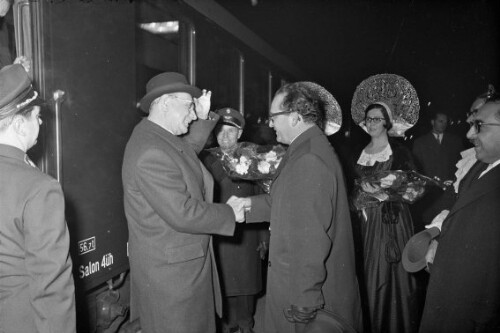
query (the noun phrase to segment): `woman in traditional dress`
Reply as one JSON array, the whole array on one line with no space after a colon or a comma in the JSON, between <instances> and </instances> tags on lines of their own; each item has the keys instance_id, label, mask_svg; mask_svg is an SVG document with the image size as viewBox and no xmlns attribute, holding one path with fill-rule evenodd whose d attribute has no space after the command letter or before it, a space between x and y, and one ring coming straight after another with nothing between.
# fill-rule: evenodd
<instances>
[{"instance_id":1,"label":"woman in traditional dress","mask_svg":"<svg viewBox=\"0 0 500 333\"><path fill-rule=\"evenodd\" d=\"M418 327L418 307L416 297L416 282L413 276L405 271L401 262L401 254L406 243L413 234L412 220L407 203L400 201L385 201L384 197L374 201L373 196L377 191L376 186L366 181L367 177L376 177L379 172L391 170L401 170L405 171L414 170L413 160L409 150L388 138L388 131L392 129L391 112L388 106L383 103L375 103L369 105L365 110L365 117L364 121L365 129L371 138L370 142L360 153L356 154L354 161L354 171L356 182L353 200L356 204L356 211L359 234L363 257L363 263L364 301L368 311L364 315L369 317L370 332L414 332ZM372 198L369 202L362 198Z\"/></svg>"}]
</instances>

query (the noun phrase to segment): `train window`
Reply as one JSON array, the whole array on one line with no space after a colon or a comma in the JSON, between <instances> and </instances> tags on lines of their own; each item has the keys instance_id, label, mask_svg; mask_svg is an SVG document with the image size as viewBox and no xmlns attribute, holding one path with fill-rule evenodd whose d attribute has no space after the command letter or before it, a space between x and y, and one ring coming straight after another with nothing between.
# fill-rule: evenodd
<instances>
[{"instance_id":1,"label":"train window","mask_svg":"<svg viewBox=\"0 0 500 333\"><path fill-rule=\"evenodd\" d=\"M159 8L152 4L146 1L137 1L136 19L137 23L136 28L136 86L137 98L139 99L145 94L145 87L148 80L159 73L171 71L183 73L189 79L193 82L192 69L193 45L192 41L194 37L194 28L192 24L173 12L169 12L167 8Z\"/></svg>"},{"instance_id":2,"label":"train window","mask_svg":"<svg viewBox=\"0 0 500 333\"><path fill-rule=\"evenodd\" d=\"M251 58L245 58L245 73L244 86L245 112L251 123L262 123L267 117L269 106L269 73L267 69Z\"/></svg>"},{"instance_id":3,"label":"train window","mask_svg":"<svg viewBox=\"0 0 500 333\"><path fill-rule=\"evenodd\" d=\"M244 95L245 115L247 122L247 133L244 133L244 140L251 141L260 144L264 144L273 143L275 139L274 131L267 126L267 121L270 104L270 81L269 70L265 67L256 58L246 57L245 61L244 78Z\"/></svg>"},{"instance_id":4,"label":"train window","mask_svg":"<svg viewBox=\"0 0 500 333\"><path fill-rule=\"evenodd\" d=\"M212 91L212 105L214 110L223 107L231 107L235 109L240 109L240 98L241 94L239 81L240 77L239 62L240 64L240 52L226 41L219 37L210 29L197 30L196 45L196 86L207 89Z\"/></svg>"},{"instance_id":5,"label":"train window","mask_svg":"<svg viewBox=\"0 0 500 333\"><path fill-rule=\"evenodd\" d=\"M270 84L271 100L274 96L274 95L278 89L286 83L286 81L279 75L273 72L270 72Z\"/></svg>"}]
</instances>

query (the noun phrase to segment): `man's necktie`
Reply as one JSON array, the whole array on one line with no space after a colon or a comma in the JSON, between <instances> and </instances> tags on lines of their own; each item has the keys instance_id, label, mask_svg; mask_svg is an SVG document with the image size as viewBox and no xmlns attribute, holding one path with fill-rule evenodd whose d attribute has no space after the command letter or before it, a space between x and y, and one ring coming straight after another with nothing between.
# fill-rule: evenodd
<instances>
[{"instance_id":1,"label":"man's necktie","mask_svg":"<svg viewBox=\"0 0 500 333\"><path fill-rule=\"evenodd\" d=\"M467 174L465 176L460 183L459 188L459 196L470 187L473 181L477 180L482 172L487 168L488 164L480 161L477 161L471 168Z\"/></svg>"}]
</instances>

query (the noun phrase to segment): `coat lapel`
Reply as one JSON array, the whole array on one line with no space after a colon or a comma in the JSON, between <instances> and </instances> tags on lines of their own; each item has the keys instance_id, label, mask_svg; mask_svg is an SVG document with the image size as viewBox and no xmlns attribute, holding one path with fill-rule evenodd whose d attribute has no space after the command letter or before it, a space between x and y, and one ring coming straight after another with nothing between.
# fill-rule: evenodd
<instances>
[{"instance_id":1,"label":"coat lapel","mask_svg":"<svg viewBox=\"0 0 500 333\"><path fill-rule=\"evenodd\" d=\"M286 165L289 158L293 153L293 151L297 149L302 143L307 141L314 137L322 134L321 130L318 127L314 126L301 134L291 143L286 152L282 160L279 165L274 177L274 180L276 180L283 169Z\"/></svg>"},{"instance_id":2,"label":"coat lapel","mask_svg":"<svg viewBox=\"0 0 500 333\"><path fill-rule=\"evenodd\" d=\"M200 166L200 162L195 151L188 142L180 137L176 136L169 132L164 129L158 125L152 122L147 119L144 119L142 124L143 124L145 132L153 132L157 135L172 149L179 152L180 154L184 156L184 166L189 166L195 175L198 182L202 182L204 178L203 172Z\"/></svg>"},{"instance_id":3,"label":"coat lapel","mask_svg":"<svg viewBox=\"0 0 500 333\"><path fill-rule=\"evenodd\" d=\"M474 181L470 186L457 200L455 204L452 208L447 218L448 219L454 214L458 211L475 201L480 200L482 196L486 195L489 192L500 186L500 167L496 166L485 174L484 176Z\"/></svg>"}]
</instances>

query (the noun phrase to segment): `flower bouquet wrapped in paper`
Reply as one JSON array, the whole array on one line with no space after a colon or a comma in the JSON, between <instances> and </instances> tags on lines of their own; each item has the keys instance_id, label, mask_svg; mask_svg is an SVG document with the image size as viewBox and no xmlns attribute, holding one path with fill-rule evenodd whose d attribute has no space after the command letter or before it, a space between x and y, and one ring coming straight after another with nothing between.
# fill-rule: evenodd
<instances>
[{"instance_id":1,"label":"flower bouquet wrapped in paper","mask_svg":"<svg viewBox=\"0 0 500 333\"><path fill-rule=\"evenodd\" d=\"M424 195L426 185L432 185L443 186L438 181L429 177L420 174L414 171L391 170L387 171L382 171L368 177L357 179L355 185L355 196L353 202L354 206L358 210L365 208L377 206L380 202L387 201L400 201L410 203L414 202Z\"/></svg>"},{"instance_id":2,"label":"flower bouquet wrapped in paper","mask_svg":"<svg viewBox=\"0 0 500 333\"><path fill-rule=\"evenodd\" d=\"M220 159L224 170L229 177L235 179L240 179L254 181L261 185L266 193L269 193L271 183L274 177L280 163L286 151L285 147L281 145L259 145L248 142L239 142L236 148L230 152L223 152L219 147L208 150Z\"/></svg>"}]
</instances>

